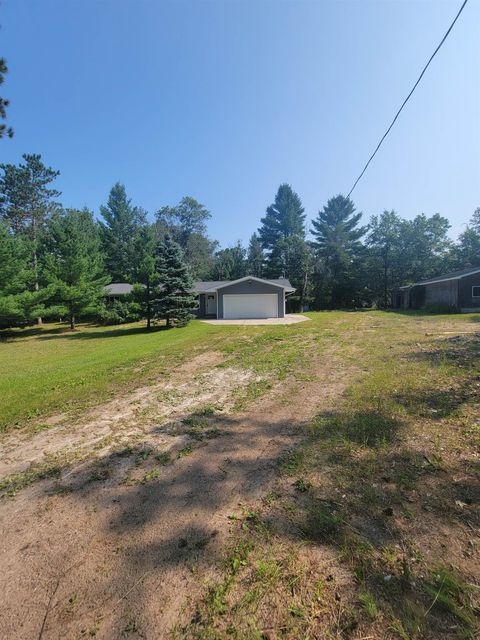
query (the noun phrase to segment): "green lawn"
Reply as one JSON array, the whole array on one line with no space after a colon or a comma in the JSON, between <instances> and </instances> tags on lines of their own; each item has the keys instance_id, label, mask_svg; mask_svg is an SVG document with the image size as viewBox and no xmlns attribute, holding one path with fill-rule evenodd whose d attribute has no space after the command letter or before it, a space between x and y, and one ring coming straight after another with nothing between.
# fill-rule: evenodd
<instances>
[{"instance_id":1,"label":"green lawn","mask_svg":"<svg viewBox=\"0 0 480 640\"><path fill-rule=\"evenodd\" d=\"M0 394L1 402L0 431L15 425L22 425L26 420L37 417L52 411L61 411L92 401L99 401L112 393L120 391L124 383L145 384L165 374L190 354L204 350L215 344L214 335L226 334L215 327L194 320L187 328L147 332L140 324L118 327L104 327L80 326L78 331L72 333L62 325L46 325L40 329L19 330L10 332L0 340Z\"/></svg>"}]
</instances>

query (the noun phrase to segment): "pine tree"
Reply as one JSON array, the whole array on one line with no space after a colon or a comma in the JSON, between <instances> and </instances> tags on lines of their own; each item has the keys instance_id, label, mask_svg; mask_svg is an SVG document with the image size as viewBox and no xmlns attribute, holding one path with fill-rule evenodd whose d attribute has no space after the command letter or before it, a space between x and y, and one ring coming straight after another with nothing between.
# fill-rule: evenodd
<instances>
[{"instance_id":1,"label":"pine tree","mask_svg":"<svg viewBox=\"0 0 480 640\"><path fill-rule=\"evenodd\" d=\"M4 75L7 73L8 69L5 58L0 58L0 86L4 81ZM0 127L0 138L5 137L3 136L13 137L13 129L7 126L1 122ZM9 101L4 98L0 98L0 119L6 119L6 109L9 105Z\"/></svg>"},{"instance_id":2,"label":"pine tree","mask_svg":"<svg viewBox=\"0 0 480 640\"><path fill-rule=\"evenodd\" d=\"M275 197L275 202L267 208L265 217L261 219L262 225L259 230L259 235L262 246L267 252L265 270L267 275L271 277L289 277L288 266L283 259L285 255L285 242L294 237L305 238L305 215L303 206L299 197L288 184L281 184Z\"/></svg>"},{"instance_id":3,"label":"pine tree","mask_svg":"<svg viewBox=\"0 0 480 640\"><path fill-rule=\"evenodd\" d=\"M48 187L56 178L60 172L44 165L39 154L23 154L24 164L17 165L5 164L0 165L3 174L0 178L0 208L3 218L15 234L22 234L29 241L33 276L33 290L38 291L40 287L39 258L42 237L47 223L53 212L57 210L59 205L53 200L60 196L60 192ZM41 323L40 316L37 323Z\"/></svg>"},{"instance_id":4,"label":"pine tree","mask_svg":"<svg viewBox=\"0 0 480 640\"><path fill-rule=\"evenodd\" d=\"M261 242L257 233L253 233L250 239L247 254L247 269L248 275L259 277L262 277L264 268L264 261L265 259Z\"/></svg>"},{"instance_id":5,"label":"pine tree","mask_svg":"<svg viewBox=\"0 0 480 640\"><path fill-rule=\"evenodd\" d=\"M125 187L122 183L116 183L111 189L108 200L107 205L100 208L100 212L105 222L100 222L100 235L105 255L105 269L114 282L131 282L133 275L133 266L135 255L134 240L137 228L145 222L145 215L142 210L132 205L131 200L127 198Z\"/></svg>"},{"instance_id":6,"label":"pine tree","mask_svg":"<svg viewBox=\"0 0 480 640\"><path fill-rule=\"evenodd\" d=\"M104 276L101 246L98 230L92 215L88 210L68 210L63 214L56 213L51 221L46 242L48 250L45 255L44 271L51 294L50 303L54 305L55 313L68 315L71 330L75 329L76 318L81 314L88 315L95 312L102 297L108 277Z\"/></svg>"},{"instance_id":7,"label":"pine tree","mask_svg":"<svg viewBox=\"0 0 480 640\"><path fill-rule=\"evenodd\" d=\"M172 322L183 327L193 317L191 312L196 308L196 300L192 294L193 284L189 268L184 259L181 249L168 232L157 247L156 256L157 264L156 268L160 284L158 296L153 302L154 318L165 319L167 328L171 328Z\"/></svg>"},{"instance_id":8,"label":"pine tree","mask_svg":"<svg viewBox=\"0 0 480 640\"><path fill-rule=\"evenodd\" d=\"M320 263L317 273L317 291L322 299L319 303L333 306L342 305L351 306L356 296L356 262L362 252L362 246L360 239L366 232L366 228L358 226L362 213L355 213L354 203L349 198L339 195L330 199L313 222L312 234L316 240L312 243L316 252L316 256Z\"/></svg>"}]
</instances>

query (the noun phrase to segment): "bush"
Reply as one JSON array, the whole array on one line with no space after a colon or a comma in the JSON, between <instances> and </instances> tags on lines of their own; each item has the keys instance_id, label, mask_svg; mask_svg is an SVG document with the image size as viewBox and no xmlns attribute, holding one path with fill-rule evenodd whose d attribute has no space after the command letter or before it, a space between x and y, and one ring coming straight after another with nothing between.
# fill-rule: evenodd
<instances>
[{"instance_id":1,"label":"bush","mask_svg":"<svg viewBox=\"0 0 480 640\"><path fill-rule=\"evenodd\" d=\"M101 305L98 312L98 320L103 324L107 325L128 323L137 321L141 319L140 305L132 300L116 300L106 302Z\"/></svg>"}]
</instances>

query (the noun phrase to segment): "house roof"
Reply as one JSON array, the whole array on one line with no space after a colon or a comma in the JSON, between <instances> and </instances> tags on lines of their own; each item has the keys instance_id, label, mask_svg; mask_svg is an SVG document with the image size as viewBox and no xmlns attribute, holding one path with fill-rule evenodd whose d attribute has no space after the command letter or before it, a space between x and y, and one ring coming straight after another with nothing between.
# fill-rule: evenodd
<instances>
[{"instance_id":1,"label":"house roof","mask_svg":"<svg viewBox=\"0 0 480 640\"><path fill-rule=\"evenodd\" d=\"M480 273L480 267L478 266L466 269L448 273L441 276L436 277L414 283L411 286L425 285L437 283L450 280L458 280L468 276ZM404 286L406 287L401 287L402 289L409 288L409 286Z\"/></svg>"},{"instance_id":2,"label":"house roof","mask_svg":"<svg viewBox=\"0 0 480 640\"><path fill-rule=\"evenodd\" d=\"M287 293L295 291L295 287L294 289L287 278L267 279L259 278L252 276L248 276L246 277L234 280L212 281L198 281L194 282L193 293L213 292L220 288L239 282L246 280L253 280L268 283L283 288ZM106 296L127 295L133 291L133 285L128 283L112 283L105 286Z\"/></svg>"},{"instance_id":3,"label":"house roof","mask_svg":"<svg viewBox=\"0 0 480 640\"><path fill-rule=\"evenodd\" d=\"M247 276L234 280L212 281L198 281L194 283L194 292L197 293L212 292L224 287L240 282L249 280L253 280L261 282L265 282L281 288L288 292L292 292L296 289L292 287L288 279L284 278L270 279L260 278L252 276Z\"/></svg>"},{"instance_id":4,"label":"house roof","mask_svg":"<svg viewBox=\"0 0 480 640\"><path fill-rule=\"evenodd\" d=\"M106 294L108 296L123 295L130 294L133 289L133 285L128 283L112 283L105 286Z\"/></svg>"}]
</instances>

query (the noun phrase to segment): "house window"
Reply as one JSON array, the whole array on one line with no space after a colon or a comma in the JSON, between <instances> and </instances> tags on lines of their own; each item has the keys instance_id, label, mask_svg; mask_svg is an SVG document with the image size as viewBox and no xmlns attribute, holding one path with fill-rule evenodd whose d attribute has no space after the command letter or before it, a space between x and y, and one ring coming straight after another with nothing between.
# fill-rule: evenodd
<instances>
[{"instance_id":1,"label":"house window","mask_svg":"<svg viewBox=\"0 0 480 640\"><path fill-rule=\"evenodd\" d=\"M472 298L480 298L480 286L472 286Z\"/></svg>"}]
</instances>

